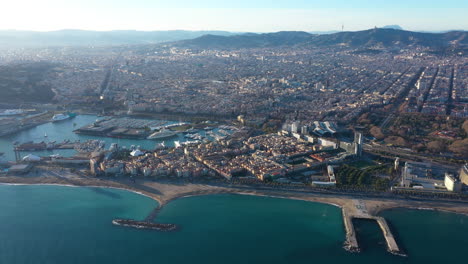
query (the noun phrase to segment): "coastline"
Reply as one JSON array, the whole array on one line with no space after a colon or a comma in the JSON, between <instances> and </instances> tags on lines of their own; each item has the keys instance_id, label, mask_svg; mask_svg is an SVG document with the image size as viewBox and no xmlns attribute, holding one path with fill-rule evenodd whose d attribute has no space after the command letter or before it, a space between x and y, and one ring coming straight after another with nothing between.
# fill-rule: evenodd
<instances>
[{"instance_id":1,"label":"coastline","mask_svg":"<svg viewBox=\"0 0 468 264\"><path fill-rule=\"evenodd\" d=\"M358 200L364 202L370 215L377 216L380 212L397 208L420 210L433 210L464 215L468 217L468 206L463 206L459 204L452 204L446 201L415 201L409 200L404 204L399 200L359 197L336 197L311 193L309 194L300 194L279 190L257 190L253 189L248 191L234 187L228 187L190 183L183 184L169 183L162 183L150 181L141 181L141 183L134 184L124 179L109 179L87 178L78 176L69 179L60 177L46 177L42 176L32 177L21 177L10 176L6 177L0 177L0 185L45 185L71 187L83 187L106 188L128 191L148 197L159 203L156 209L161 208L167 203L174 200L186 197L228 193L242 195L247 195L321 203L335 206L342 209L346 209L352 215L359 214L355 207L354 201Z\"/></svg>"},{"instance_id":2,"label":"coastline","mask_svg":"<svg viewBox=\"0 0 468 264\"><path fill-rule=\"evenodd\" d=\"M167 203L179 199L201 196L228 194L274 198L319 203L340 208L346 235L343 248L352 253L361 252L352 220L357 219L368 219L377 221L384 235L387 245L387 251L397 256L407 256L399 247L396 239L384 218L379 215L383 211L401 208L412 210L423 210L440 211L468 216L468 207L466 203L428 201L375 198L356 196L341 196L334 194L326 194L288 191L284 190L248 189L239 187L181 182L162 182L138 180L134 182L126 178L120 179L104 179L85 177L65 172L55 173L51 171L54 177L46 176L20 177L0 177L0 185L27 185L96 188L106 188L127 191L153 199L158 204L149 213L143 221L127 219L114 219L112 224L126 227L150 229L158 231L174 231L178 229L175 224L160 224L155 221L159 213Z\"/></svg>"},{"instance_id":3,"label":"coastline","mask_svg":"<svg viewBox=\"0 0 468 264\"><path fill-rule=\"evenodd\" d=\"M153 196L149 195L146 194L140 191L133 190L129 188L116 187L110 186L90 185L79 185L65 184L45 183L8 183L0 182L0 187L1 185L18 186L24 186L28 185L35 186L33 185L42 186L58 186L62 187L83 188L104 188L120 190L127 191L147 197L152 199L158 203L158 207L159 207L161 203L159 199Z\"/></svg>"},{"instance_id":4,"label":"coastline","mask_svg":"<svg viewBox=\"0 0 468 264\"><path fill-rule=\"evenodd\" d=\"M408 210L427 211L440 212L454 214L468 217L468 213L462 212L452 211L445 209L436 208L418 207L411 207L397 206L395 207L391 207L384 209L380 210L377 214L379 214L383 212L388 211L402 209Z\"/></svg>"}]
</instances>

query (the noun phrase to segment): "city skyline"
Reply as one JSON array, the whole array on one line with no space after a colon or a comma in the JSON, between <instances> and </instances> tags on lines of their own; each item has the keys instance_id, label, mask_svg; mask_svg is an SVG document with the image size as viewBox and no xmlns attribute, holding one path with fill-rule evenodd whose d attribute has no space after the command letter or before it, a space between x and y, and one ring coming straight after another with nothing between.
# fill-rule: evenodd
<instances>
[{"instance_id":1,"label":"city skyline","mask_svg":"<svg viewBox=\"0 0 468 264\"><path fill-rule=\"evenodd\" d=\"M0 20L0 30L17 30L50 31L66 29L75 29L105 31L114 30L140 30L144 31L167 30L223 30L235 32L313 31L329 31L344 30L354 31L397 24L407 30L418 31L467 30L468 20L464 17L468 10L468 4L461 1L451 0L442 3L434 1L412 1L408 3L400 0L391 2L362 0L358 1L328 1L324 3L317 1L278 1L273 4L262 1L251 2L242 0L235 3L221 3L209 0L193 2L184 0L174 1L159 1L137 0L132 2L119 0L115 1L104 0L97 3L88 0L80 1L73 0L65 2L56 0L35 1L21 0L3 5Z\"/></svg>"}]
</instances>

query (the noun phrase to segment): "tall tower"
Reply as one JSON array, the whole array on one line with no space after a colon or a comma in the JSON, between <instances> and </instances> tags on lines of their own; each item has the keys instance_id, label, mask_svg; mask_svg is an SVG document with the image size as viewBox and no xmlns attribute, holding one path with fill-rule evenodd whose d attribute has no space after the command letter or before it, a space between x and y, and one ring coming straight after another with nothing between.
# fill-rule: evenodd
<instances>
[{"instance_id":1,"label":"tall tower","mask_svg":"<svg viewBox=\"0 0 468 264\"><path fill-rule=\"evenodd\" d=\"M362 156L362 147L363 141L362 134L359 132L355 132L354 139L354 145L355 149L354 154L355 154L359 157Z\"/></svg>"},{"instance_id":2,"label":"tall tower","mask_svg":"<svg viewBox=\"0 0 468 264\"><path fill-rule=\"evenodd\" d=\"M299 130L299 122L296 121L292 123L291 126L291 132L293 133L297 133Z\"/></svg>"}]
</instances>

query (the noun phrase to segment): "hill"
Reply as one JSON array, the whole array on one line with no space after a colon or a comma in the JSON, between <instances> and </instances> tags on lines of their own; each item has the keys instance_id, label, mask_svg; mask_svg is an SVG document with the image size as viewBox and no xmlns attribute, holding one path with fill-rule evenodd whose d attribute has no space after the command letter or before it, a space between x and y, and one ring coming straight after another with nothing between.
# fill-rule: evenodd
<instances>
[{"instance_id":1,"label":"hill","mask_svg":"<svg viewBox=\"0 0 468 264\"><path fill-rule=\"evenodd\" d=\"M372 46L395 47L422 46L420 47L440 48L459 45L468 45L467 32L430 33L423 33L392 29L371 29L369 30L354 32L342 32L334 34L317 36L308 44L316 46L344 45L352 47L368 47Z\"/></svg>"},{"instance_id":2,"label":"hill","mask_svg":"<svg viewBox=\"0 0 468 264\"><path fill-rule=\"evenodd\" d=\"M172 45L179 47L199 49L226 49L255 48L285 46L291 46L311 40L313 35L305 32L297 31L282 31L284 32L257 34L255 33L248 33L232 36L224 36L206 35L198 38L176 42Z\"/></svg>"}]
</instances>

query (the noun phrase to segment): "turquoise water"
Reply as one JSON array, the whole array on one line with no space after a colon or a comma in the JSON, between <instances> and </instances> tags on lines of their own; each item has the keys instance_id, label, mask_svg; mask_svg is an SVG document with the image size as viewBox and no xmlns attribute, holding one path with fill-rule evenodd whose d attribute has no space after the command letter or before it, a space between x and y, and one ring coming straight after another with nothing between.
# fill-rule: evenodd
<instances>
[{"instance_id":1,"label":"turquoise water","mask_svg":"<svg viewBox=\"0 0 468 264\"><path fill-rule=\"evenodd\" d=\"M161 211L157 221L178 224L182 227L178 232L167 233L121 227L110 224L113 218L128 218L143 219L157 203L149 198L125 191L99 188L74 188L55 186L0 186L0 263L177 263L365 263L439 263L442 258L448 263L462 260L464 246L468 243L467 217L435 212L402 210L390 211L383 213L397 230L410 257L404 258L393 256L386 252L376 231L367 225L360 227L360 234L371 234L361 241L366 244L365 251L360 254L351 254L342 249L345 234L340 209L330 205L272 198L234 195L218 195L184 198L171 202Z\"/></svg>"},{"instance_id":2,"label":"turquoise water","mask_svg":"<svg viewBox=\"0 0 468 264\"><path fill-rule=\"evenodd\" d=\"M92 139L105 140L107 149L111 143L117 143L121 146L131 147L131 145L140 146L144 149L153 150L156 144L165 141L165 146L174 146L174 140L186 141L182 133L177 136L169 139L161 140L121 139L76 134L72 131L81 127L96 121L98 117L94 115L78 115L77 117L59 122L53 123L48 123L11 135L0 138L0 152L4 152L7 160L12 161L15 159L13 148L13 142L17 141L23 143L30 141L39 142L43 141L48 142L54 141L59 142L66 140L74 141L79 140L82 142ZM30 153L41 156L48 156L54 154L60 154L63 156L71 156L75 154L75 150L54 150L52 151L21 152L21 156L25 156ZM48 137L44 137L46 133Z\"/></svg>"}]
</instances>

